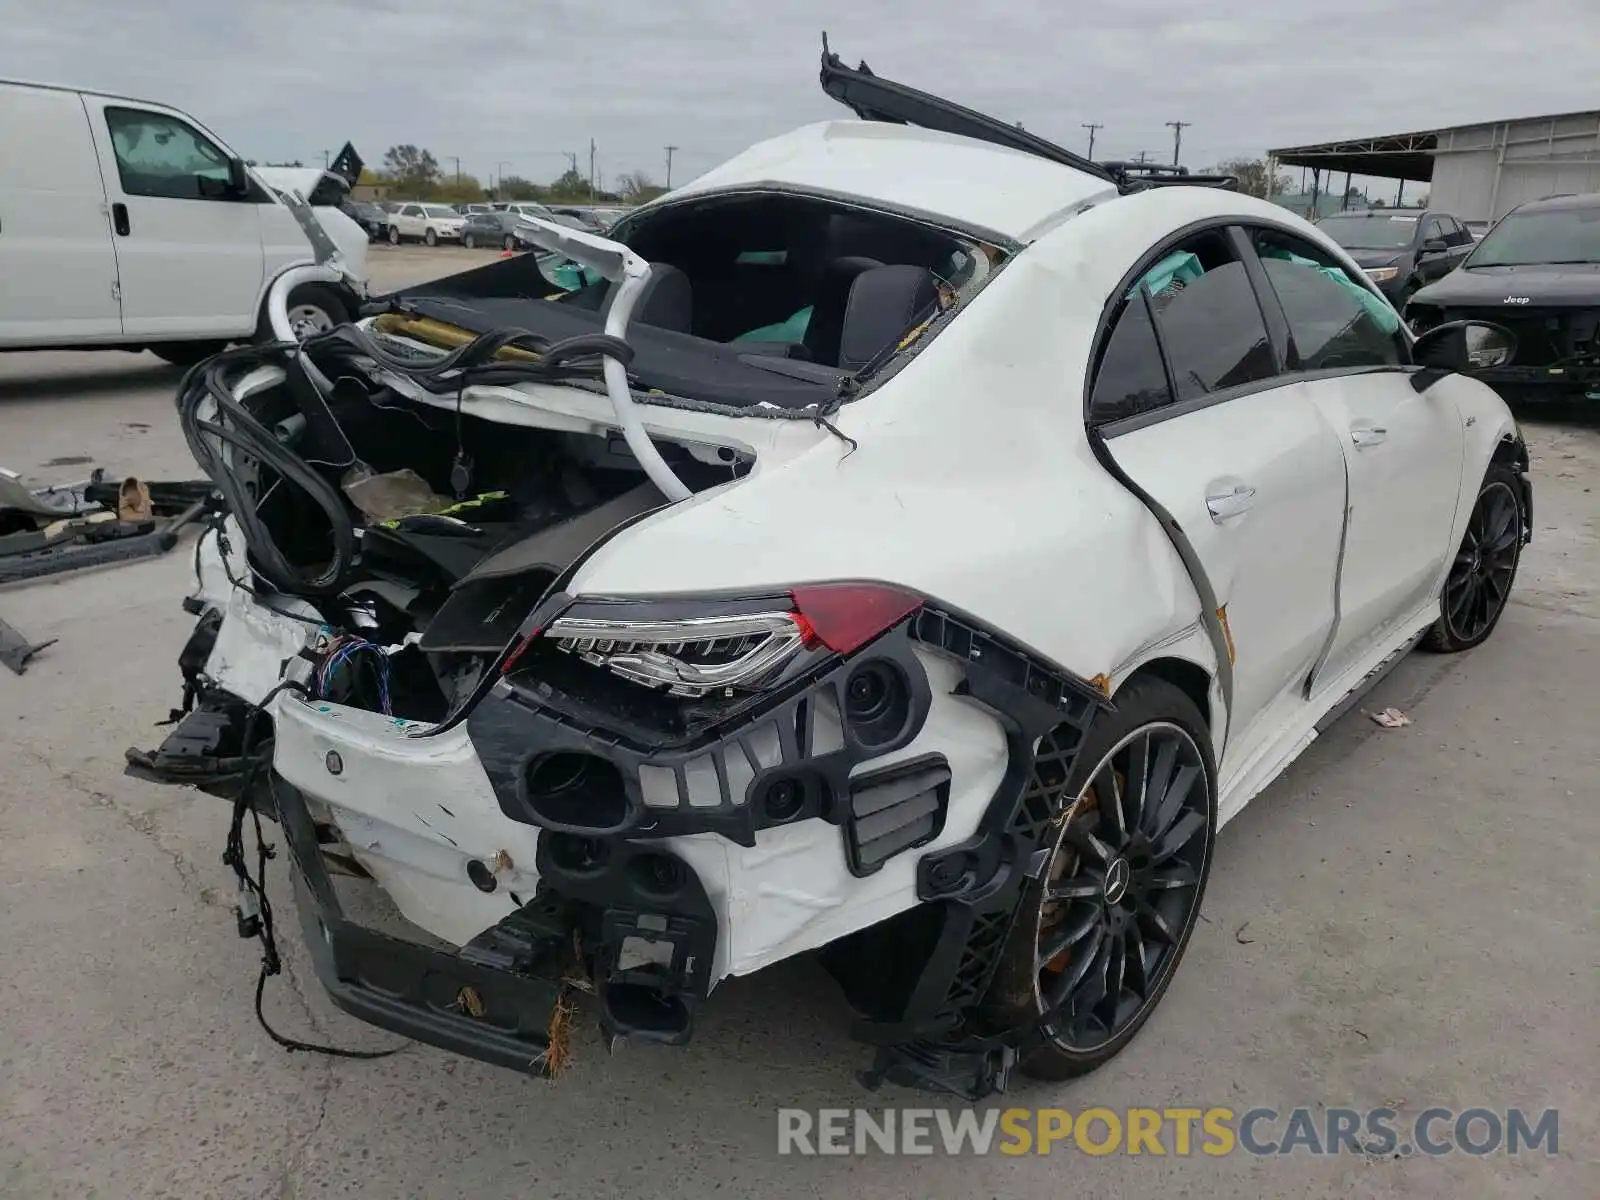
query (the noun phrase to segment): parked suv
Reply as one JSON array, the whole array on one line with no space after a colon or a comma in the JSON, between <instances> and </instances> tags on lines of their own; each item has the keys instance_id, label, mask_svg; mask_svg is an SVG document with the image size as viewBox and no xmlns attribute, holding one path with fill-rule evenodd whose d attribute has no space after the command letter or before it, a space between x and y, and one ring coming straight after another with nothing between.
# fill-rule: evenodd
<instances>
[{"instance_id":1,"label":"parked suv","mask_svg":"<svg viewBox=\"0 0 1600 1200\"><path fill-rule=\"evenodd\" d=\"M1416 290L1456 269L1475 244L1471 232L1451 214L1434 211L1391 209L1373 209L1333 214L1318 223L1318 228L1347 250L1395 307L1401 310Z\"/></svg>"},{"instance_id":2,"label":"parked suv","mask_svg":"<svg viewBox=\"0 0 1600 1200\"><path fill-rule=\"evenodd\" d=\"M431 247L441 240L458 240L467 219L447 205L437 204L407 203L400 206L390 217L388 239L391 244L397 245L406 240L420 240Z\"/></svg>"}]
</instances>

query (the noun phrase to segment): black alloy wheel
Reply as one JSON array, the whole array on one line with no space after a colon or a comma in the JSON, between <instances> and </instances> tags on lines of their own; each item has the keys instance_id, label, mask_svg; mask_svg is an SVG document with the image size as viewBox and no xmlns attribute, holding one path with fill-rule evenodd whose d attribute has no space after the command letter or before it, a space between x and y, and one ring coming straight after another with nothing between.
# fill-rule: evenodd
<instances>
[{"instance_id":1,"label":"black alloy wheel","mask_svg":"<svg viewBox=\"0 0 1600 1200\"><path fill-rule=\"evenodd\" d=\"M1467 522L1463 539L1451 564L1442 590L1440 616L1424 641L1428 648L1445 651L1465 650L1486 640L1504 612L1519 563L1524 534L1524 522L1518 480L1507 467L1494 463L1486 475Z\"/></svg>"},{"instance_id":2,"label":"black alloy wheel","mask_svg":"<svg viewBox=\"0 0 1600 1200\"><path fill-rule=\"evenodd\" d=\"M1197 922L1215 842L1215 770L1209 755L1207 725L1187 694L1164 680L1148 677L1129 682L1116 695L1117 711L1100 719L1086 739L1067 784L1047 866L1025 892L996 977L987 1016L1014 1027L1037 1026L1046 1044L1021 1061L1025 1074L1054 1081L1084 1074L1107 1062L1132 1040L1164 995Z\"/></svg>"},{"instance_id":3,"label":"black alloy wheel","mask_svg":"<svg viewBox=\"0 0 1600 1200\"><path fill-rule=\"evenodd\" d=\"M1156 723L1141 727L1106 756L1062 833L1049 868L1036 922L1035 995L1040 1014L1057 1018L1055 1041L1065 1050L1085 1054L1104 1047L1135 1023L1160 993L1195 917L1200 882L1212 848L1206 773L1200 751L1188 733L1176 725Z\"/></svg>"}]
</instances>

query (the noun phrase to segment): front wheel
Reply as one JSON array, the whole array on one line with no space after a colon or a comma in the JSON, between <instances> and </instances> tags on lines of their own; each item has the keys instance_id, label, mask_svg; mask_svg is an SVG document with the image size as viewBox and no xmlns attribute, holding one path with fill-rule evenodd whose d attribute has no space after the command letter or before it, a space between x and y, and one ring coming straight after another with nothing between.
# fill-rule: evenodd
<instances>
[{"instance_id":1,"label":"front wheel","mask_svg":"<svg viewBox=\"0 0 1600 1200\"><path fill-rule=\"evenodd\" d=\"M397 226L392 225L388 227L387 238L390 245L395 246L400 245L402 238Z\"/></svg>"},{"instance_id":2,"label":"front wheel","mask_svg":"<svg viewBox=\"0 0 1600 1200\"><path fill-rule=\"evenodd\" d=\"M308 283L293 288L287 298L287 308L290 325L297 341L303 341L310 337L327 332L350 319L352 314L345 301L336 290L326 284ZM276 341L268 314L264 310L259 320L256 341L265 343Z\"/></svg>"},{"instance_id":3,"label":"front wheel","mask_svg":"<svg viewBox=\"0 0 1600 1200\"><path fill-rule=\"evenodd\" d=\"M470 250L476 248L475 236L469 233L463 235L462 240L463 247Z\"/></svg>"},{"instance_id":4,"label":"front wheel","mask_svg":"<svg viewBox=\"0 0 1600 1200\"><path fill-rule=\"evenodd\" d=\"M1520 480L1506 464L1492 463L1485 476L1442 591L1439 617L1424 637L1422 647L1439 652L1453 652L1472 648L1489 638L1504 611L1519 563L1525 523Z\"/></svg>"},{"instance_id":5,"label":"front wheel","mask_svg":"<svg viewBox=\"0 0 1600 1200\"><path fill-rule=\"evenodd\" d=\"M502 244L505 251L509 252L516 249L516 240L514 236L509 234L505 236Z\"/></svg>"},{"instance_id":6,"label":"front wheel","mask_svg":"<svg viewBox=\"0 0 1600 1200\"><path fill-rule=\"evenodd\" d=\"M427 246L432 247L436 245L438 240L437 235L431 227L425 230L423 241Z\"/></svg>"},{"instance_id":7,"label":"front wheel","mask_svg":"<svg viewBox=\"0 0 1600 1200\"><path fill-rule=\"evenodd\" d=\"M1056 1081L1086 1074L1110 1060L1132 1040L1165 994L1194 929L1209 873L1216 830L1215 775L1206 723L1190 698L1176 686L1151 676L1130 681L1116 696L1117 712L1101 718L1089 732L1064 791L1065 801L1046 869L1025 890L992 987L986 1015L1009 1027L1042 1024L1047 1043L1020 1063L1024 1074Z\"/></svg>"}]
</instances>

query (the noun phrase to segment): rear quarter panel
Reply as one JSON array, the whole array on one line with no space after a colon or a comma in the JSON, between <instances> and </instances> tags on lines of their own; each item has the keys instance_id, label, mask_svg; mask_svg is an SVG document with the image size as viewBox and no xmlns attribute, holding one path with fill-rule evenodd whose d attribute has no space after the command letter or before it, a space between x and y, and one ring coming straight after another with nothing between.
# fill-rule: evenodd
<instances>
[{"instance_id":1,"label":"rear quarter panel","mask_svg":"<svg viewBox=\"0 0 1600 1200\"><path fill-rule=\"evenodd\" d=\"M1086 678L1106 674L1195 623L1198 598L1166 536L1140 502L1103 471L1090 450L1083 425L1084 380L1102 311L1127 270L1163 235L1192 219L1235 209L1239 196L1187 187L1120 199L1068 219L1011 262L893 377L837 414L836 423L858 446L831 438L782 466L755 470L746 481L690 500L618 535L579 572L573 590L600 596L780 588L797 582L847 578L879 579L907 586L975 615Z\"/></svg>"}]
</instances>

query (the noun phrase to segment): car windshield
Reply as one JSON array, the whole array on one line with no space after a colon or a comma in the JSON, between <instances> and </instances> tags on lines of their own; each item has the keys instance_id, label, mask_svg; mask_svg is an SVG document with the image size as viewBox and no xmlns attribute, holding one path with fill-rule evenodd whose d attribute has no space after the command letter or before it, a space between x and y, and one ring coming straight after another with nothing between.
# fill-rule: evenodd
<instances>
[{"instance_id":1,"label":"car windshield","mask_svg":"<svg viewBox=\"0 0 1600 1200\"><path fill-rule=\"evenodd\" d=\"M1600 207L1528 211L1508 214L1485 235L1468 261L1473 267L1569 263L1600 263Z\"/></svg>"},{"instance_id":2,"label":"car windshield","mask_svg":"<svg viewBox=\"0 0 1600 1200\"><path fill-rule=\"evenodd\" d=\"M444 206L432 205L434 206L424 206L424 212L426 216L436 218L459 218L460 214L454 210Z\"/></svg>"},{"instance_id":3,"label":"car windshield","mask_svg":"<svg viewBox=\"0 0 1600 1200\"><path fill-rule=\"evenodd\" d=\"M1401 249L1409 246L1415 234L1418 217L1387 214L1332 215L1318 223L1318 228L1346 249Z\"/></svg>"}]
</instances>

